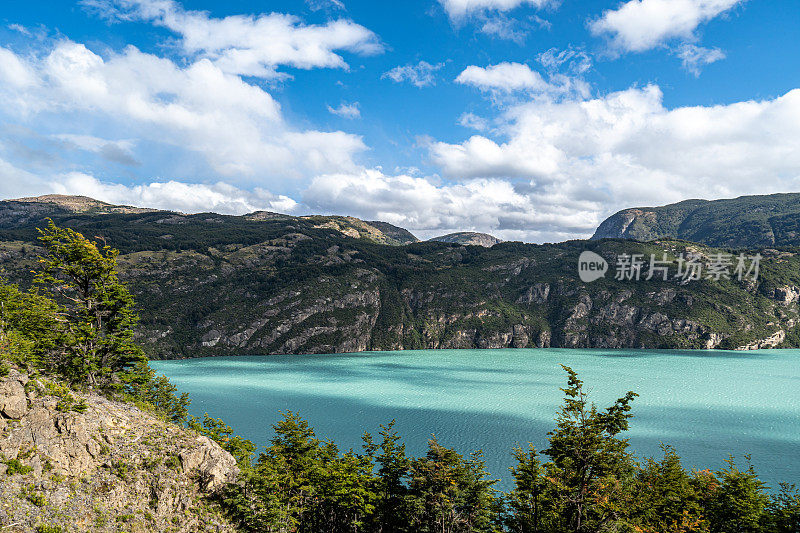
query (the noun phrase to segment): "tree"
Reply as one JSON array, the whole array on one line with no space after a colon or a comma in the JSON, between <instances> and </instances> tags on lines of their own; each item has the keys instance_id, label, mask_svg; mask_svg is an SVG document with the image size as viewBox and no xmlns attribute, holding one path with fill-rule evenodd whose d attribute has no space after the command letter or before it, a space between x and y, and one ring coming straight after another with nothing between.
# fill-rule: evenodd
<instances>
[{"instance_id":1,"label":"tree","mask_svg":"<svg viewBox=\"0 0 800 533\"><path fill-rule=\"evenodd\" d=\"M405 445L400 443L400 437L394 429L396 421L392 420L387 426L381 425L380 435L382 439L380 444L375 444L370 433L364 433L365 448L367 456L378 466L376 485L376 494L377 498L375 511L373 519L375 531L382 533L400 533L408 530L408 521L404 507L408 489L406 483L411 463L410 459L406 456Z\"/></svg>"},{"instance_id":2,"label":"tree","mask_svg":"<svg viewBox=\"0 0 800 533\"><path fill-rule=\"evenodd\" d=\"M543 453L551 458L552 462L547 465L547 476L554 480L553 490L563 509L563 528L578 533L599 532L609 523L622 517L625 506L625 494L623 485L632 474L634 469L630 455L627 451L628 441L617 436L628 428L631 408L630 404L638 394L629 392L604 411L599 411L594 404L589 404L587 393L583 389L583 383L572 369L562 365L568 376L568 386L562 390L566 396L556 420L556 429L549 433L549 446Z\"/></svg>"},{"instance_id":3,"label":"tree","mask_svg":"<svg viewBox=\"0 0 800 533\"><path fill-rule=\"evenodd\" d=\"M133 299L127 288L119 280L116 272L118 251L108 246L100 247L79 233L67 228L59 228L50 220L46 229L40 230L40 238L48 253L39 259L40 269L34 281L52 293L61 307L59 317L67 337L62 350L54 355L53 364L58 372L69 380L102 388L120 388L123 375L131 371L138 363L146 360L142 351L134 342L134 329L139 318L135 313Z\"/></svg>"},{"instance_id":4,"label":"tree","mask_svg":"<svg viewBox=\"0 0 800 533\"><path fill-rule=\"evenodd\" d=\"M751 465L745 470L739 470L732 458L727 459L728 467L715 473L716 485L706 503L711 533L757 533L762 531L762 524L767 520L767 510L770 500L765 491L764 483L760 481Z\"/></svg>"},{"instance_id":5,"label":"tree","mask_svg":"<svg viewBox=\"0 0 800 533\"><path fill-rule=\"evenodd\" d=\"M559 514L551 490L552 485L546 474L546 470L534 446L530 443L527 451L518 447L513 450L513 454L518 464L510 469L514 480L514 489L507 495L506 502L510 512L504 521L509 530L515 533L538 533L552 530L554 520Z\"/></svg>"},{"instance_id":6,"label":"tree","mask_svg":"<svg viewBox=\"0 0 800 533\"><path fill-rule=\"evenodd\" d=\"M708 524L703 515L699 496L692 482L692 478L681 465L680 458L672 447L662 446L664 457L659 461L650 458L638 469L632 486L633 500L630 512L632 522L643 531L649 533L680 533L703 532L708 530Z\"/></svg>"},{"instance_id":7,"label":"tree","mask_svg":"<svg viewBox=\"0 0 800 533\"><path fill-rule=\"evenodd\" d=\"M800 494L794 485L782 484L779 493L773 497L769 507L769 524L766 530L770 533L797 533L800 529Z\"/></svg>"},{"instance_id":8,"label":"tree","mask_svg":"<svg viewBox=\"0 0 800 533\"><path fill-rule=\"evenodd\" d=\"M466 459L454 450L441 446L435 437L429 441L427 456L411 460L409 492L407 497L411 530L420 533L449 533L488 532L493 530L493 516L495 500L492 487L497 481L486 479L487 473L480 452L476 452Z\"/></svg>"},{"instance_id":9,"label":"tree","mask_svg":"<svg viewBox=\"0 0 800 533\"><path fill-rule=\"evenodd\" d=\"M40 368L45 366L51 353L60 347L64 341L63 330L58 316L59 308L54 302L35 291L23 292L15 285L6 283L0 280L0 357L6 358L19 365Z\"/></svg>"}]
</instances>

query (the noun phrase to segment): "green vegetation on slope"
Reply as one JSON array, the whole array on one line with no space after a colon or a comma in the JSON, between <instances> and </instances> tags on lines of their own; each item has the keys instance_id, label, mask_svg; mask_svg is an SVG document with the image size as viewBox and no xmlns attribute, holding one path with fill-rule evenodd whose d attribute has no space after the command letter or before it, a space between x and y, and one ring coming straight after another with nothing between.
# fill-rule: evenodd
<instances>
[{"instance_id":1,"label":"green vegetation on slope","mask_svg":"<svg viewBox=\"0 0 800 533\"><path fill-rule=\"evenodd\" d=\"M6 360L21 369L58 377L74 387L88 387L110 395L126 397L142 404L174 421L185 421L188 397L175 397L176 389L164 377L156 377L140 347L134 343L134 329L138 321L133 299L126 286L120 282L116 271L118 251L107 246L100 247L77 232L57 227L51 222L39 237L47 253L40 257L34 287L26 292L11 284L0 283L0 359Z\"/></svg>"},{"instance_id":2,"label":"green vegetation on slope","mask_svg":"<svg viewBox=\"0 0 800 533\"><path fill-rule=\"evenodd\" d=\"M380 244L358 232L348 237L344 217L299 218L264 213L245 217L151 213L54 214L55 223L103 239L119 247L120 278L130 286L141 317L135 339L154 358L287 353L331 353L383 349L536 347L655 348L799 347L800 258L796 248L762 250L762 267L758 281L704 280L683 284L675 280L614 281L616 259L624 254L667 255L674 275L679 254L695 253L707 265L715 254L734 251L667 239L647 243L609 240L538 245L502 242L490 248L424 241L395 247ZM0 215L0 271L22 287L30 287L37 256L42 252L29 205L15 206L7 224ZM589 249L604 257L612 267L605 279L589 284L582 283L577 276L578 256Z\"/></svg>"},{"instance_id":3,"label":"green vegetation on slope","mask_svg":"<svg viewBox=\"0 0 800 533\"><path fill-rule=\"evenodd\" d=\"M615 214L600 225L592 239L619 238L646 241L665 238L676 238L718 247L743 247L800 246L800 193L746 196L732 199L710 201L702 200L690 200L659 207L626 209Z\"/></svg>"},{"instance_id":4,"label":"green vegetation on slope","mask_svg":"<svg viewBox=\"0 0 800 533\"><path fill-rule=\"evenodd\" d=\"M630 392L603 410L590 403L579 377L566 366L568 377L564 401L542 456L533 448L513 450L518 463L512 470L516 488L507 494L497 493L479 452L464 456L432 439L425 457L409 457L392 424L382 427L378 441L365 434L363 451L340 451L334 443L321 441L302 418L291 412L276 427L272 443L255 458L256 447L218 419L188 420L189 427L212 438L235 457L243 471L239 482L226 485L216 496L217 502L242 531L293 532L442 532L597 533L604 532L795 533L800 525L800 493L788 484L771 496L752 468L740 469L733 461L722 471L684 471L676 452L667 447L663 458L636 462L625 438L635 394ZM117 251L85 239L81 234L52 225L41 233L45 248L35 289L24 291L13 285L0 284L0 355L17 367L46 374L75 388L93 386L109 395L126 397L176 422L185 420L187 397L177 398L169 381L154 376L131 337L136 318L132 310L133 301L116 274ZM56 381L50 381L51 394L61 398L63 411L84 411L87 406ZM30 472L19 458L5 462L6 475L26 475ZM35 506L46 505L45 495L31 489L23 496ZM174 465L176 457L148 457L151 468ZM127 465L111 463L114 474L126 480ZM480 261L478 250L466 249L473 257L459 256L462 262ZM451 269L443 268L439 283L450 283ZM517 312L496 304L499 315ZM0 373L9 374L9 363L1 362ZM455 249L441 246L437 251L451 255Z\"/></svg>"}]
</instances>

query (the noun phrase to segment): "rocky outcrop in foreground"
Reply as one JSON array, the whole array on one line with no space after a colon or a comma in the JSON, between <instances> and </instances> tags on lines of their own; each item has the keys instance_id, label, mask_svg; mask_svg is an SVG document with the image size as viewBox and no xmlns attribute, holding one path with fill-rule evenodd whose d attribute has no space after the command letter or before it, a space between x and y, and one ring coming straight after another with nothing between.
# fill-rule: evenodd
<instances>
[{"instance_id":1,"label":"rocky outcrop in foreground","mask_svg":"<svg viewBox=\"0 0 800 533\"><path fill-rule=\"evenodd\" d=\"M4 532L45 530L44 526L58 526L63 531L230 531L234 530L204 498L226 483L235 481L238 473L234 458L211 440L158 418L129 404L111 401L98 395L77 393L43 378L33 379L12 369L5 377L0 378L0 529Z\"/></svg>"}]
</instances>

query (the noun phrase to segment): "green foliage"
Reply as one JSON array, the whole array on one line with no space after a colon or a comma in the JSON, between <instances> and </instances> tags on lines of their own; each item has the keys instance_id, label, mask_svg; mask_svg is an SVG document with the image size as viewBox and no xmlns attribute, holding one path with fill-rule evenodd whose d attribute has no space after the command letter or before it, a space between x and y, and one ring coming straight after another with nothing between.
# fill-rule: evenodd
<instances>
[{"instance_id":1,"label":"green foliage","mask_svg":"<svg viewBox=\"0 0 800 533\"><path fill-rule=\"evenodd\" d=\"M15 285L6 283L0 280L0 359L4 358L21 367L41 367L49 365L51 353L57 350L64 340L61 324L58 317L59 308L53 301L35 291L23 292Z\"/></svg>"},{"instance_id":2,"label":"green foliage","mask_svg":"<svg viewBox=\"0 0 800 533\"><path fill-rule=\"evenodd\" d=\"M800 494L794 485L782 484L779 493L773 497L768 509L769 520L768 533L795 533L800 531Z\"/></svg>"},{"instance_id":3,"label":"green foliage","mask_svg":"<svg viewBox=\"0 0 800 533\"><path fill-rule=\"evenodd\" d=\"M177 394L177 387L169 382L168 378L156 374L146 361L137 361L133 371L125 374L123 378L126 393L129 398L137 402L144 402L145 406L151 408L168 420L178 423L184 422L187 418L190 401L187 393Z\"/></svg>"},{"instance_id":4,"label":"green foliage","mask_svg":"<svg viewBox=\"0 0 800 533\"><path fill-rule=\"evenodd\" d=\"M59 383L47 381L44 386L46 394L58 398L58 401L56 405L56 410L63 412L75 411L76 412L85 412L87 408L85 400L81 399L76 401L69 388Z\"/></svg>"},{"instance_id":5,"label":"green foliage","mask_svg":"<svg viewBox=\"0 0 800 533\"><path fill-rule=\"evenodd\" d=\"M35 277L39 288L24 292L15 285L0 282L0 360L6 359L16 366L41 371L77 387L94 386L111 394L122 393L124 397L175 422L182 422L187 418L188 395L177 395L177 389L163 376L157 376L147 363L144 353L133 341L135 327L138 321L133 299L125 286L119 281L116 269L117 251L107 246L100 248L77 232L56 227L51 221L47 229L41 231L41 239L46 246L47 255L40 259L41 269ZM87 408L84 400L76 400L69 387L56 381L46 381L46 392L58 398L57 410L83 412ZM9 372L9 364L1 362L0 373Z\"/></svg>"},{"instance_id":6,"label":"green foliage","mask_svg":"<svg viewBox=\"0 0 800 533\"><path fill-rule=\"evenodd\" d=\"M473 454L466 459L453 450L441 446L435 438L429 442L429 449L426 456L412 460L409 472L409 492L407 499L409 510L409 521L412 531L431 533L442 531L455 532L490 532L493 528L493 514L494 495L491 487L496 481L487 479L488 474L485 469L480 453Z\"/></svg>"},{"instance_id":7,"label":"green foliage","mask_svg":"<svg viewBox=\"0 0 800 533\"><path fill-rule=\"evenodd\" d=\"M727 468L716 473L717 484L710 497L705 502L706 512L711 526L709 530L713 533L757 533L762 531L762 526L767 517L767 510L770 500L765 491L765 486L758 478L751 465L745 470L738 469L733 461L729 459Z\"/></svg>"},{"instance_id":8,"label":"green foliage","mask_svg":"<svg viewBox=\"0 0 800 533\"><path fill-rule=\"evenodd\" d=\"M240 468L250 468L252 459L257 447L250 441L234 434L232 428L226 424L220 419L215 419L211 417L206 413L202 422L194 417L189 417L188 423L188 427L210 438L218 443L235 458Z\"/></svg>"},{"instance_id":9,"label":"green foliage","mask_svg":"<svg viewBox=\"0 0 800 533\"><path fill-rule=\"evenodd\" d=\"M40 524L35 527L35 533L61 533L64 531L60 525Z\"/></svg>"},{"instance_id":10,"label":"green foliage","mask_svg":"<svg viewBox=\"0 0 800 533\"><path fill-rule=\"evenodd\" d=\"M11 459L2 461L7 466L6 475L10 475L19 474L24 475L29 473L33 470L31 466L23 464L19 459Z\"/></svg>"},{"instance_id":11,"label":"green foliage","mask_svg":"<svg viewBox=\"0 0 800 533\"><path fill-rule=\"evenodd\" d=\"M602 412L593 404L589 404L587 393L583 389L583 383L572 369L562 365L568 376L568 386L562 390L565 394L565 400L556 419L556 429L549 433L549 448L542 452L553 460L548 466L548 476L556 481L552 487L562 511L563 527L575 532L598 531L603 529L608 522L616 520L622 515L625 503L625 496L622 484L632 473L631 457L627 451L628 441L617 437L619 433L628 429L631 408L630 403L637 395L632 391Z\"/></svg>"},{"instance_id":12,"label":"green foliage","mask_svg":"<svg viewBox=\"0 0 800 533\"><path fill-rule=\"evenodd\" d=\"M240 483L226 487L220 499L223 509L243 531L287 532L462 533L482 532L541 533L797 533L800 516L800 494L793 486L783 485L779 494L769 497L751 467L740 471L731 460L727 468L717 472L705 471L686 472L675 450L663 445L663 457L637 463L627 449L629 444L621 435L628 427L634 393L630 392L603 410L590 403L582 382L570 368L564 367L568 375L564 401L556 420L556 427L549 435L550 445L542 454L549 459L546 463L532 445L512 451L518 462L511 470L515 488L498 498L479 453L465 457L431 439L425 457L408 457L393 422L381 428L379 442L369 434L364 434L364 454L340 453L333 443L320 441L306 421L290 411L274 428L275 436L252 468L246 470ZM195 427L222 442L230 439L230 427L206 416L203 424L193 421Z\"/></svg>"},{"instance_id":13,"label":"green foliage","mask_svg":"<svg viewBox=\"0 0 800 533\"><path fill-rule=\"evenodd\" d=\"M34 505L38 507L44 507L47 503L47 499L42 493L37 491L31 487L23 487L19 495Z\"/></svg>"},{"instance_id":14,"label":"green foliage","mask_svg":"<svg viewBox=\"0 0 800 533\"><path fill-rule=\"evenodd\" d=\"M135 327L139 317L135 313L133 299L128 290L119 280L116 271L118 251L108 246L99 247L79 233L67 228L59 228L50 220L48 227L40 232L40 240L47 249L47 254L40 258L40 269L35 278L36 283L52 294L61 307L58 315L64 327L68 340L54 362L57 371L75 383L84 383L106 389L117 387L120 376L127 374L136 363L145 360L143 352L133 341Z\"/></svg>"}]
</instances>

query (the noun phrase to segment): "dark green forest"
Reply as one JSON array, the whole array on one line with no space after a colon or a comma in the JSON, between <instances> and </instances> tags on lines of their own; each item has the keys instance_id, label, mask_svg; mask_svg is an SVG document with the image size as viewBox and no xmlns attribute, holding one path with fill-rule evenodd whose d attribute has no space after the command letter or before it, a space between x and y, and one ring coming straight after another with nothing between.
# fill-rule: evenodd
<instances>
[{"instance_id":1,"label":"dark green forest","mask_svg":"<svg viewBox=\"0 0 800 533\"><path fill-rule=\"evenodd\" d=\"M67 227L118 249L118 274L138 303L135 340L153 359L252 354L342 353L368 350L527 347L603 348L683 348L800 347L800 257L795 248L748 250L716 248L681 240L665 239L646 243L621 240L577 241L542 245L508 242L486 247L434 242L415 242L398 228L341 217L294 217L265 213L237 217L212 214L184 215L165 212L72 212L37 202L0 202L0 273L22 288L32 287L42 245L37 229L47 214L61 227ZM666 255L675 274L679 255L695 254L707 263L718 253L762 253L763 259L758 280L702 279L686 284L673 280L617 281L612 270L621 254ZM609 276L588 285L577 277L577 257L587 249L601 255L612 267Z\"/></svg>"},{"instance_id":2,"label":"dark green forest","mask_svg":"<svg viewBox=\"0 0 800 533\"><path fill-rule=\"evenodd\" d=\"M216 440L236 458L242 472L239 480L212 496L214 502L242 531L265 532L576 532L629 532L787 533L800 531L800 495L794 486L766 487L745 458L730 459L727 469L692 471L683 469L677 451L665 445L662 457L639 460L624 437L634 415L636 393L630 392L605 409L592 403L580 378L567 366L563 400L545 450L511 449L518 462L512 470L515 488L507 493L499 492L478 451L465 456L432 438L425 456L410 457L391 422L379 429L378 435L364 434L362 450L339 450L334 443L318 439L310 426L298 414L289 412L275 427L271 444L261 451L221 421L206 416L202 421L187 416L188 397L176 395L176 388L149 368L144 351L133 340L137 317L131 293L117 275L117 250L89 240L77 232L51 224L39 234L45 253L39 258L33 286L25 291L10 283L0 284L0 371L7 374L11 367L56 378L65 384L63 409L81 410L81 405L68 402L70 389L92 389L118 400L128 401Z\"/></svg>"}]
</instances>

